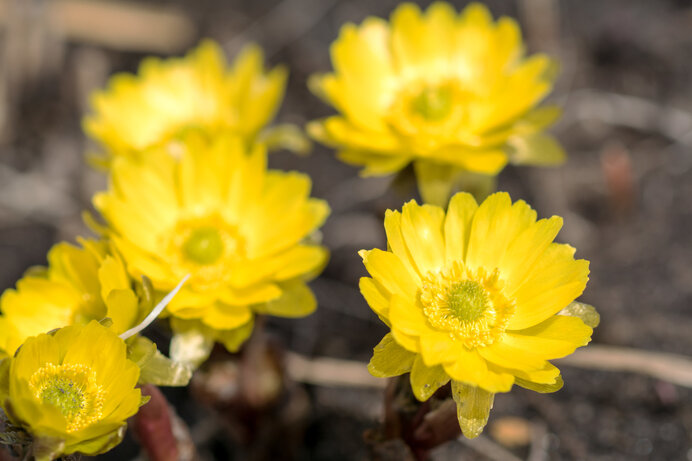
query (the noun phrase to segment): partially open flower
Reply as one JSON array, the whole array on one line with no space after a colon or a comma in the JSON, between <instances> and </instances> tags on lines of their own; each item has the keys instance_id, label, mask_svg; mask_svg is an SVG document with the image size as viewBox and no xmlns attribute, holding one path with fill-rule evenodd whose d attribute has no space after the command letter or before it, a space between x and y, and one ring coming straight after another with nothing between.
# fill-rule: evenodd
<instances>
[{"instance_id":1,"label":"partially open flower","mask_svg":"<svg viewBox=\"0 0 692 461\"><path fill-rule=\"evenodd\" d=\"M229 350L236 350L251 332L255 312L288 317L299 317L311 313L316 307L315 298L305 282L321 271L328 257L326 248L310 242L310 237L330 213L326 202L309 197L311 184L308 176L294 172L267 171L264 147L257 145L248 153L239 137L220 136L211 140L192 132L173 146L165 146L146 151L140 161L124 157L116 159L112 165L110 189L95 196L94 203L109 224L108 234L123 257L133 277L148 275L157 291L169 291L188 273L190 279L166 309L173 317L172 327L181 334L195 330L209 340L221 340Z\"/></svg>"},{"instance_id":2,"label":"partially open flower","mask_svg":"<svg viewBox=\"0 0 692 461\"><path fill-rule=\"evenodd\" d=\"M88 135L100 143L109 155L135 155L141 150L174 140L186 131L198 129L210 135L221 132L231 132L253 143L261 131L273 118L282 100L287 76L286 68L279 66L265 73L263 66L263 52L255 45L246 46L229 68L220 46L210 40L205 40L185 57L163 60L151 57L142 62L138 75L120 74L112 78L107 89L95 93L91 100L93 112L84 119L84 128Z\"/></svg>"},{"instance_id":3,"label":"partially open flower","mask_svg":"<svg viewBox=\"0 0 692 461\"><path fill-rule=\"evenodd\" d=\"M135 388L140 370L134 363L126 358L126 344L116 334L95 321L85 325L73 325L62 328L53 334L42 334L28 339L13 358L4 359L10 363L0 367L5 374L0 381L3 386L0 390L1 404L15 430L25 430L31 437L32 455L38 460L51 460L61 455L78 452L93 455L108 451L121 441L127 425L126 420L137 412L143 402L140 390Z\"/></svg>"},{"instance_id":4,"label":"partially open flower","mask_svg":"<svg viewBox=\"0 0 692 461\"><path fill-rule=\"evenodd\" d=\"M576 309L563 310L581 294L588 280L588 261L574 259L574 247L552 242L563 224L560 217L536 220L536 213L523 200L512 204L508 193L495 193L479 206L470 194L459 193L452 197L447 214L439 207L408 202L401 212L388 210L384 219L389 251L373 250L360 252L370 277L361 278L360 288L369 305L391 329L374 351L369 367L372 374L382 377L396 376L408 372L413 390L418 399L427 400L438 388L451 380L461 428L467 437L476 437L485 426L495 393L509 391L513 384L541 392L554 392L563 386L559 370L547 361L568 355L591 340L594 312L592 308L585 310L588 324L575 316Z\"/></svg>"},{"instance_id":5,"label":"partially open flower","mask_svg":"<svg viewBox=\"0 0 692 461\"><path fill-rule=\"evenodd\" d=\"M108 244L103 241L81 239L81 247L63 242L55 245L48 254L48 267L37 267L30 269L24 277L17 282L16 289L7 289L0 299L0 354L12 355L28 337L73 324L83 324L108 317L113 321L113 331L119 334L135 325L147 313L140 310L140 301L132 287L132 282L121 259L109 253Z\"/></svg>"},{"instance_id":6,"label":"partially open flower","mask_svg":"<svg viewBox=\"0 0 692 461\"><path fill-rule=\"evenodd\" d=\"M339 157L347 163L363 166L363 175L382 175L397 172L413 161L422 197L428 203L445 204L455 182L465 171L493 177L509 162L521 164L555 164L563 161L564 153L554 139L542 131L560 115L555 107L535 108L552 88L556 65L546 56L541 54L526 57L519 27L513 19L501 18L495 23L486 7L475 2L458 14L449 3L435 2L424 13L413 3L403 3L393 12L390 22L370 16L359 26L348 24L342 27L339 37L330 47L334 73L312 77L310 89L341 113L310 124L307 129L314 138L339 150Z\"/></svg>"}]
</instances>

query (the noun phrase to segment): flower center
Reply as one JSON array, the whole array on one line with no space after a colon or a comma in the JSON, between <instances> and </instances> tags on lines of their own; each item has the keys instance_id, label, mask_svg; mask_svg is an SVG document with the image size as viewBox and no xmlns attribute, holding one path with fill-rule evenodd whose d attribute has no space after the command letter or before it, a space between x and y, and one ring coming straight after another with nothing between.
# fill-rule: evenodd
<instances>
[{"instance_id":1,"label":"flower center","mask_svg":"<svg viewBox=\"0 0 692 461\"><path fill-rule=\"evenodd\" d=\"M469 101L471 96L457 79L447 79L436 81L415 80L404 83L394 95L392 102L388 110L387 120L394 130L409 138L406 142L413 143L411 147L414 151L426 152L437 147L439 143L443 143L456 139L467 123Z\"/></svg>"},{"instance_id":2,"label":"flower center","mask_svg":"<svg viewBox=\"0 0 692 461\"><path fill-rule=\"evenodd\" d=\"M95 375L87 366L79 364L65 364L57 365L49 363L34 372L29 381L29 385L36 398L47 404L57 407L65 418L67 425L67 432L74 432L84 428L101 418L104 399L104 392L101 386L97 384Z\"/></svg>"},{"instance_id":3,"label":"flower center","mask_svg":"<svg viewBox=\"0 0 692 461\"><path fill-rule=\"evenodd\" d=\"M218 230L213 227L203 227L192 230L183 244L182 249L186 257L193 262L203 265L207 265L215 263L221 256L224 250L224 242Z\"/></svg>"},{"instance_id":4,"label":"flower center","mask_svg":"<svg viewBox=\"0 0 692 461\"><path fill-rule=\"evenodd\" d=\"M454 97L452 88L448 85L440 86L426 86L415 96L410 100L410 107L411 111L419 115L426 120L431 121L439 121L448 116L452 108Z\"/></svg>"},{"instance_id":5,"label":"flower center","mask_svg":"<svg viewBox=\"0 0 692 461\"><path fill-rule=\"evenodd\" d=\"M502 294L502 282L496 269L490 273L483 269L471 271L460 262L456 262L442 270L430 272L424 277L420 293L420 301L425 315L431 326L439 330L448 332L453 339L461 341L469 348L483 347L492 344L504 333L508 321L514 311L514 304Z\"/></svg>"},{"instance_id":6,"label":"flower center","mask_svg":"<svg viewBox=\"0 0 692 461\"><path fill-rule=\"evenodd\" d=\"M214 289L216 287L226 285L229 278L233 276L234 267L246 257L246 246L245 241L235 226L229 224L221 217L216 215L180 220L176 226L163 236L162 246L172 270L179 279L191 273L191 285L200 290Z\"/></svg>"},{"instance_id":7,"label":"flower center","mask_svg":"<svg viewBox=\"0 0 692 461\"><path fill-rule=\"evenodd\" d=\"M481 285L474 281L466 280L460 282L452 283L447 289L446 301L451 315L464 322L470 322L478 319L489 306L490 300L488 296Z\"/></svg>"}]
</instances>

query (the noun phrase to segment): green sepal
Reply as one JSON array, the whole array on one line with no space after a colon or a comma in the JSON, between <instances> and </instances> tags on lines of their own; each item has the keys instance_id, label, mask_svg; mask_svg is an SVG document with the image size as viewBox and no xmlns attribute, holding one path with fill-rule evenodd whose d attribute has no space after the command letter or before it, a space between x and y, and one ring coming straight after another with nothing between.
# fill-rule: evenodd
<instances>
[{"instance_id":1,"label":"green sepal","mask_svg":"<svg viewBox=\"0 0 692 461\"><path fill-rule=\"evenodd\" d=\"M36 461L51 461L59 457L63 453L65 446L65 441L66 440L52 437L35 437L31 444L31 452L35 460Z\"/></svg>"},{"instance_id":2,"label":"green sepal","mask_svg":"<svg viewBox=\"0 0 692 461\"><path fill-rule=\"evenodd\" d=\"M450 378L444 370L442 366L438 365L431 367L425 365L420 355L417 354L410 373L410 383L415 396L420 401L426 401L441 387L448 383Z\"/></svg>"},{"instance_id":3,"label":"green sepal","mask_svg":"<svg viewBox=\"0 0 692 461\"><path fill-rule=\"evenodd\" d=\"M65 453L69 454L77 452L84 453L88 453L90 457L102 454L110 450L122 442L127 429L127 424L125 423L120 426L116 429L103 435L91 439L80 441L74 444L65 447Z\"/></svg>"},{"instance_id":4,"label":"green sepal","mask_svg":"<svg viewBox=\"0 0 692 461\"><path fill-rule=\"evenodd\" d=\"M391 333L387 333L377 346L373 350L373 356L368 365L368 370L373 376L384 378L398 376L411 371L416 358L416 354L405 349L400 345L396 341Z\"/></svg>"},{"instance_id":5,"label":"green sepal","mask_svg":"<svg viewBox=\"0 0 692 461\"><path fill-rule=\"evenodd\" d=\"M156 344L144 337L136 336L128 342L128 358L136 363L140 369L140 374L138 384L152 384L162 386L184 386L188 384L192 374L191 369L184 365L173 361L162 354L157 350Z\"/></svg>"},{"instance_id":6,"label":"green sepal","mask_svg":"<svg viewBox=\"0 0 692 461\"><path fill-rule=\"evenodd\" d=\"M171 318L171 326L174 332L170 345L170 356L175 362L180 363L194 370L198 367L209 357L214 345L214 338L212 332L198 321L188 321L175 318Z\"/></svg>"},{"instance_id":7,"label":"green sepal","mask_svg":"<svg viewBox=\"0 0 692 461\"><path fill-rule=\"evenodd\" d=\"M290 281L284 282L280 285L282 292L281 296L273 300L263 303L256 304L252 306L254 312L260 314L267 314L280 317L291 318L299 318L304 317L313 313L317 306L316 298L308 286L300 280L295 279Z\"/></svg>"},{"instance_id":8,"label":"green sepal","mask_svg":"<svg viewBox=\"0 0 692 461\"><path fill-rule=\"evenodd\" d=\"M424 203L439 206L446 209L450 198L455 192L462 191L471 193L479 204L495 190L497 182L496 176L472 172L466 170L458 166L422 160L418 160L413 163L419 192Z\"/></svg>"},{"instance_id":9,"label":"green sepal","mask_svg":"<svg viewBox=\"0 0 692 461\"><path fill-rule=\"evenodd\" d=\"M464 436L470 439L474 438L481 434L488 420L490 411L492 409L494 400L494 393L489 392L478 387L470 385L457 381L452 381L452 394L457 406L457 416L460 427Z\"/></svg>"},{"instance_id":10,"label":"green sepal","mask_svg":"<svg viewBox=\"0 0 692 461\"><path fill-rule=\"evenodd\" d=\"M113 324L113 320L109 317L105 317L100 320L99 321L98 323L106 328L110 328Z\"/></svg>"},{"instance_id":11,"label":"green sepal","mask_svg":"<svg viewBox=\"0 0 692 461\"><path fill-rule=\"evenodd\" d=\"M9 389L10 367L11 361L9 357L7 357L0 360L0 402L3 402L9 395Z\"/></svg>"},{"instance_id":12,"label":"green sepal","mask_svg":"<svg viewBox=\"0 0 692 461\"><path fill-rule=\"evenodd\" d=\"M563 387L563 382L562 377L558 375L556 378L554 383L550 384L537 383L529 381L525 379L521 378L515 376L515 384L526 389L541 393L550 393L555 392L559 390Z\"/></svg>"},{"instance_id":13,"label":"green sepal","mask_svg":"<svg viewBox=\"0 0 692 461\"><path fill-rule=\"evenodd\" d=\"M550 166L559 165L565 162L567 156L562 146L558 143L554 137L544 133L536 133L536 134L521 136L514 136L509 141L509 156L512 163L519 164Z\"/></svg>"},{"instance_id":14,"label":"green sepal","mask_svg":"<svg viewBox=\"0 0 692 461\"><path fill-rule=\"evenodd\" d=\"M306 155L310 153L312 149L312 143L299 126L292 124L280 124L265 129L258 135L258 142L264 143L268 151L272 151L285 149L299 155Z\"/></svg>"},{"instance_id":15,"label":"green sepal","mask_svg":"<svg viewBox=\"0 0 692 461\"><path fill-rule=\"evenodd\" d=\"M596 328L600 322L600 316L593 306L575 301L556 314L558 315L578 317L582 320L584 324L592 328Z\"/></svg>"},{"instance_id":16,"label":"green sepal","mask_svg":"<svg viewBox=\"0 0 692 461\"><path fill-rule=\"evenodd\" d=\"M240 348L250 336L254 327L254 316L249 322L234 329L230 330L223 330L216 333L217 340L223 344L229 352L237 352Z\"/></svg>"}]
</instances>

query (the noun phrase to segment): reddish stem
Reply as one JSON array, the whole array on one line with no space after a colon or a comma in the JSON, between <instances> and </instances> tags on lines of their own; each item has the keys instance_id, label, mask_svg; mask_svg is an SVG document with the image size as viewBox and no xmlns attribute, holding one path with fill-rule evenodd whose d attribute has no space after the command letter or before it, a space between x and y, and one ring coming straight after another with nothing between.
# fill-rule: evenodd
<instances>
[{"instance_id":1,"label":"reddish stem","mask_svg":"<svg viewBox=\"0 0 692 461\"><path fill-rule=\"evenodd\" d=\"M149 402L141 407L134 419L134 430L148 458L153 461L177 461L179 457L179 450L177 440L173 433L171 412L166 398L156 386L148 384L141 387L142 394L150 396Z\"/></svg>"}]
</instances>

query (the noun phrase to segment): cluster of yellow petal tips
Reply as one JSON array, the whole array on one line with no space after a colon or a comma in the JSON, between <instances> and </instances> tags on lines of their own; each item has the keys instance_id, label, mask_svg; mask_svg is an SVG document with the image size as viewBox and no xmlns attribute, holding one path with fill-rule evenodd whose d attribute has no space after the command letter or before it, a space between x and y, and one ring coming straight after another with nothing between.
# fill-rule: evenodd
<instances>
[{"instance_id":1,"label":"cluster of yellow petal tips","mask_svg":"<svg viewBox=\"0 0 692 461\"><path fill-rule=\"evenodd\" d=\"M136 75L120 74L92 98L93 112L84 119L84 130L102 146L110 186L92 199L106 225L93 224L102 240L80 240L81 248L61 242L48 253L49 267L33 269L0 299L0 399L8 428L2 440L28 433L33 441L29 453L41 461L76 452L94 455L108 450L122 440L126 422L143 402L137 383L185 385L191 370L160 355L154 344L137 334L166 307L173 331L172 358L193 367L202 363L216 340L235 352L249 336L257 313L297 318L313 312L317 303L306 283L324 268L329 252L314 238L330 211L326 202L310 197L311 181L305 174L267 170L267 147L282 145L301 150L306 144L294 127L266 128L282 100L287 72L280 66L266 73L260 48L247 47L229 68L219 47L209 40L181 59L145 59ZM331 49L335 73L312 77L309 87L341 113L307 126L313 137L339 149L340 159L363 167L366 175L395 173L413 161L424 206L409 201L400 212L388 211L384 220L389 250L360 251L370 277L361 278L360 289L367 302L391 330L376 348L368 369L378 377L396 376L409 372L414 396L423 401L450 381L463 434L473 438L483 430L495 393L509 391L514 384L541 392L553 392L562 386L559 370L548 362L588 343L597 314L574 301L586 287L589 262L573 259L574 248L553 242L563 222L557 217L540 220L528 205L499 192L479 205L467 192L454 195L446 212L441 207L470 174L492 179L508 162L546 165L562 162L565 153L544 130L560 115L554 107L535 108L551 89L555 64L544 55L525 57L518 24L504 17L495 23L485 7L474 3L459 14L448 4L437 2L422 13L414 4L402 4L389 21L368 17L361 26L345 25Z\"/></svg>"},{"instance_id":2,"label":"cluster of yellow petal tips","mask_svg":"<svg viewBox=\"0 0 692 461\"><path fill-rule=\"evenodd\" d=\"M309 83L313 92L339 111L340 115L313 122L308 127L309 133L316 139L339 150L339 157L345 162L364 167L362 175L383 175L396 172L413 162L421 194L425 202L445 205L454 186L465 174L476 173L492 178L508 163L548 165L562 162L565 154L554 139L541 131L560 115L556 107L535 107L551 90L556 64L545 55L525 56L519 27L513 19L502 18L495 23L485 6L471 3L459 16L451 5L437 1L423 14L415 4L402 4L393 12L389 23L379 18L369 17L359 26L348 24L342 27L339 37L330 47L334 73L313 77Z\"/></svg>"}]
</instances>

